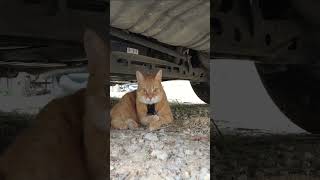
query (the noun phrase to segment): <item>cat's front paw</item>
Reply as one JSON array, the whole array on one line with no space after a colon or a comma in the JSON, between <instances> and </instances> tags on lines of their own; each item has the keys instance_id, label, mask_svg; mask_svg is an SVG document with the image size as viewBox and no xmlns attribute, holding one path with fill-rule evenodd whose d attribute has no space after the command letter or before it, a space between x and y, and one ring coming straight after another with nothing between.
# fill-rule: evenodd
<instances>
[{"instance_id":1,"label":"cat's front paw","mask_svg":"<svg viewBox=\"0 0 320 180\"><path fill-rule=\"evenodd\" d=\"M158 115L154 115L150 116L150 122L156 121L160 121L158 120L160 119Z\"/></svg>"},{"instance_id":2,"label":"cat's front paw","mask_svg":"<svg viewBox=\"0 0 320 180\"><path fill-rule=\"evenodd\" d=\"M160 121L154 121L149 124L149 129L148 127L149 131L152 131L160 129L161 125L159 122Z\"/></svg>"},{"instance_id":3,"label":"cat's front paw","mask_svg":"<svg viewBox=\"0 0 320 180\"><path fill-rule=\"evenodd\" d=\"M159 121L160 117L159 119L159 116L155 115L148 115L150 116L146 116L143 118L141 118L143 119L139 122L145 126L149 126L150 123Z\"/></svg>"},{"instance_id":4,"label":"cat's front paw","mask_svg":"<svg viewBox=\"0 0 320 180\"><path fill-rule=\"evenodd\" d=\"M128 129L134 130L132 129L137 129L139 126L137 122L131 119L128 119L127 121Z\"/></svg>"}]
</instances>

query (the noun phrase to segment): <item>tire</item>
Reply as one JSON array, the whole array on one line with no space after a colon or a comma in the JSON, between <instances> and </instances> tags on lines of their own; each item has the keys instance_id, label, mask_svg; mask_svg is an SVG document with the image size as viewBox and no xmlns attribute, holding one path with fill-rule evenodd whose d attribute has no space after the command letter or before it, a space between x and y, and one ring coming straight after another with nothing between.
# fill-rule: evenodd
<instances>
[{"instance_id":1,"label":"tire","mask_svg":"<svg viewBox=\"0 0 320 180\"><path fill-rule=\"evenodd\" d=\"M193 90L198 97L203 101L208 104L210 103L210 85L206 82L202 82L200 83L196 83L198 84L192 83L191 84L191 85L193 89Z\"/></svg>"},{"instance_id":2,"label":"tire","mask_svg":"<svg viewBox=\"0 0 320 180\"><path fill-rule=\"evenodd\" d=\"M270 72L266 72L269 70L273 70L280 67L280 65L274 65L256 64L256 67L262 81L268 93L274 102L285 115L294 123L303 129L311 133L318 134L320 133L320 81L319 77L316 73L320 71L311 66L303 65L281 65L285 67L282 71Z\"/></svg>"}]
</instances>

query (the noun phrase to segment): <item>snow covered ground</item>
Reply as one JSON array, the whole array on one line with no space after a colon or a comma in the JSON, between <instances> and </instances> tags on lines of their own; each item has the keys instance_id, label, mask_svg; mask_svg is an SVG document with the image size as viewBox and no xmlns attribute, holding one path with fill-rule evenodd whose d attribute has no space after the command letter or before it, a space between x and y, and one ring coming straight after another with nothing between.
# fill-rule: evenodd
<instances>
[{"instance_id":1,"label":"snow covered ground","mask_svg":"<svg viewBox=\"0 0 320 180\"><path fill-rule=\"evenodd\" d=\"M170 81L162 82L162 84L166 93L167 97L170 102L175 102L191 104L206 104L201 100L200 100L194 92L189 81L181 80L176 80L174 81ZM130 91L135 89L133 85L133 88L124 88L124 90L121 90L121 86L117 85L116 86L112 86L110 89L110 97L119 98L123 96L126 93Z\"/></svg>"},{"instance_id":2,"label":"snow covered ground","mask_svg":"<svg viewBox=\"0 0 320 180\"><path fill-rule=\"evenodd\" d=\"M81 88L86 87L86 82L76 82L70 79L71 76L62 76L59 84L49 85L50 94L35 96L26 97L24 93L26 73L21 73L18 77L8 80L0 77L0 111L8 112L15 111L25 113L29 113L33 114L37 112L52 99L70 94ZM199 99L193 91L189 81L168 81L163 83L164 88L168 97L169 101L174 102L184 103L191 104L204 104L204 102ZM120 98L127 92L134 89L136 85L128 85L121 89L119 85L110 87L110 97L115 98ZM72 78L76 78L73 74Z\"/></svg>"}]
</instances>

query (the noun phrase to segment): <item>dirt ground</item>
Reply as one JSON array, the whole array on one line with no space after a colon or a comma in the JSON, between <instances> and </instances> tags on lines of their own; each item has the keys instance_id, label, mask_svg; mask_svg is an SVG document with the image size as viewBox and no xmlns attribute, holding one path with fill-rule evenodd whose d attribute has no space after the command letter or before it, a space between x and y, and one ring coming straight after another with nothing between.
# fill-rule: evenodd
<instances>
[{"instance_id":1,"label":"dirt ground","mask_svg":"<svg viewBox=\"0 0 320 180\"><path fill-rule=\"evenodd\" d=\"M312 135L306 133L294 134L274 134L251 129L234 129L230 131L226 129L220 129L222 135L215 130L215 137L212 138L214 142L211 151L212 157L211 157L213 172L212 176L214 180L257 180L261 179L280 180L295 180L320 179L320 136Z\"/></svg>"},{"instance_id":2,"label":"dirt ground","mask_svg":"<svg viewBox=\"0 0 320 180\"><path fill-rule=\"evenodd\" d=\"M210 135L208 105L195 105L173 104L171 105L175 121L171 124L157 131L150 132L146 129L132 130L111 130L110 138L110 165L111 179L121 180L126 179L142 179L150 179L155 180L159 179L176 180L188 179L201 180L210 180Z\"/></svg>"},{"instance_id":3,"label":"dirt ground","mask_svg":"<svg viewBox=\"0 0 320 180\"><path fill-rule=\"evenodd\" d=\"M7 148L9 144L13 142L16 136L25 128L29 127L34 119L34 115L27 114L14 112L1 112L0 110L0 154Z\"/></svg>"}]
</instances>

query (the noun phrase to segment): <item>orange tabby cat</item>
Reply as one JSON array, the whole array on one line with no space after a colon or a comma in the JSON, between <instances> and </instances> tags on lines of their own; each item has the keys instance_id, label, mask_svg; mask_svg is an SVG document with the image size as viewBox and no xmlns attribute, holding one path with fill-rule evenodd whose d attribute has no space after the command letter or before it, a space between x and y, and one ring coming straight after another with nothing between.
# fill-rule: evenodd
<instances>
[{"instance_id":1,"label":"orange tabby cat","mask_svg":"<svg viewBox=\"0 0 320 180\"><path fill-rule=\"evenodd\" d=\"M108 107L104 86L104 80L106 80L106 73L108 70L109 53L108 52L109 48L99 36L91 30L87 30L84 37L84 42L85 48L88 58L88 69L90 74L87 86L87 89L83 89L71 95L53 100L46 105L39 113L33 126L20 134L14 143L10 145L0 160L0 168L1 180L105 180L107 177L107 169L106 164L109 151L107 148L108 133L107 118L105 109Z\"/></svg>"},{"instance_id":2,"label":"orange tabby cat","mask_svg":"<svg viewBox=\"0 0 320 180\"><path fill-rule=\"evenodd\" d=\"M138 83L138 89L134 91L128 93L124 95L118 103L112 108L111 113L111 127L119 129L131 129L138 128L141 124L148 127L150 131L155 130L160 128L162 124L167 124L173 121L173 117L171 111L165 92L161 84L162 74L162 69L155 75L143 75L141 72L137 71L136 76ZM154 112L148 113L149 110Z\"/></svg>"}]
</instances>

